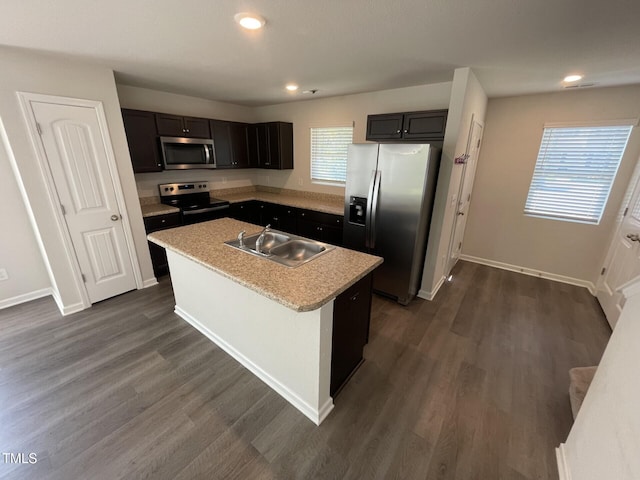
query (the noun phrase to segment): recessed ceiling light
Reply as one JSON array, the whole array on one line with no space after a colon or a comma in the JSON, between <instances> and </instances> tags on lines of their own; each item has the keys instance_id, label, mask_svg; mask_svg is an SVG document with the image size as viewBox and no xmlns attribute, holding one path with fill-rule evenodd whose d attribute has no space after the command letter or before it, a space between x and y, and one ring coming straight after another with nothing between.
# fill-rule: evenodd
<instances>
[{"instance_id":1,"label":"recessed ceiling light","mask_svg":"<svg viewBox=\"0 0 640 480\"><path fill-rule=\"evenodd\" d=\"M289 91L294 92L292 91L296 91L299 88L298 85L292 84L287 84L285 88Z\"/></svg>"},{"instance_id":2,"label":"recessed ceiling light","mask_svg":"<svg viewBox=\"0 0 640 480\"><path fill-rule=\"evenodd\" d=\"M575 82L580 80L584 77L582 75L576 74L572 74L574 75L569 75L565 77L563 81L566 82Z\"/></svg>"},{"instance_id":3,"label":"recessed ceiling light","mask_svg":"<svg viewBox=\"0 0 640 480\"><path fill-rule=\"evenodd\" d=\"M245 13L239 13L234 16L235 21L243 27L247 29L254 30L259 29L264 26L266 22L264 18L260 16L255 14Z\"/></svg>"}]
</instances>

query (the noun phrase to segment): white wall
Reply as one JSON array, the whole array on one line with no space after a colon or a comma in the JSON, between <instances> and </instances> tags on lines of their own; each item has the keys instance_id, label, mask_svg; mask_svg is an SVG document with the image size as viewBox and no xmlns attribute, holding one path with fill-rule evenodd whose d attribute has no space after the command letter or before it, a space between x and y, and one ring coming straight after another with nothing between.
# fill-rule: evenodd
<instances>
[{"instance_id":1,"label":"white wall","mask_svg":"<svg viewBox=\"0 0 640 480\"><path fill-rule=\"evenodd\" d=\"M603 355L597 371L566 442L559 449L559 463L562 479L591 480L613 479L618 480L637 480L640 476L640 387L638 372L640 361L640 351L638 344L640 333L640 278L636 278L623 291L627 300L620 317Z\"/></svg>"},{"instance_id":2,"label":"white wall","mask_svg":"<svg viewBox=\"0 0 640 480\"><path fill-rule=\"evenodd\" d=\"M0 307L6 307L41 295L42 291L50 288L51 284L31 223L10 162L11 149L4 138L2 118L0 118L0 176L3 180L3 200L0 204L0 217L3 223L3 231L0 235L0 268L6 269L9 279L0 283Z\"/></svg>"},{"instance_id":3,"label":"white wall","mask_svg":"<svg viewBox=\"0 0 640 480\"><path fill-rule=\"evenodd\" d=\"M54 221L53 207L43 194L45 182L36 159L34 150L27 132L26 123L18 102L17 91L96 100L103 103L132 229L143 280L152 281L153 273L136 189L112 70L103 67L73 62L56 57L28 53L23 50L0 47L0 70L2 74L0 85L0 113L16 163L18 172L25 189L29 206L32 210L37 227L37 234L25 228L23 219L3 218L3 228L5 232L19 232L26 245L33 245L39 233L42 243L45 257L53 273L52 285L59 304L71 310L81 307L82 300L76 287L71 267L65 256L63 244ZM38 289L43 283L41 268L37 268L23 279L24 288ZM26 267L34 262L33 248L13 253L15 262ZM23 200L17 196L15 176L2 177L11 185L8 189L11 194L3 201L15 205Z\"/></svg>"},{"instance_id":4,"label":"white wall","mask_svg":"<svg viewBox=\"0 0 640 480\"><path fill-rule=\"evenodd\" d=\"M550 94L491 99L488 105L486 124L463 246L463 254L482 259L522 267L563 277L568 281L584 285L595 283L600 271L617 212L640 151L640 129L634 128L601 223L593 225L529 217L522 214L537 157L544 124L554 122L578 122L638 118L640 114L640 85L622 87L568 91Z\"/></svg>"},{"instance_id":5,"label":"white wall","mask_svg":"<svg viewBox=\"0 0 640 480\"><path fill-rule=\"evenodd\" d=\"M339 124L354 124L354 143L365 143L367 115L385 113L448 108L452 82L418 86L351 95L294 102L256 108L257 121L270 121L274 120L292 122L294 126L294 170L278 172L270 171L257 171L257 183L270 186L340 195L344 195L344 187L329 186L310 182L310 126L329 126Z\"/></svg>"},{"instance_id":6,"label":"white wall","mask_svg":"<svg viewBox=\"0 0 640 480\"><path fill-rule=\"evenodd\" d=\"M480 83L470 68L460 68L455 70L449 105L449 109L435 200L423 273L422 283L419 296L428 299L432 299L447 274L447 265L448 251L456 218L458 193L461 186L463 165L454 165L454 159L465 152L468 143L472 119L484 126L487 97Z\"/></svg>"}]
</instances>

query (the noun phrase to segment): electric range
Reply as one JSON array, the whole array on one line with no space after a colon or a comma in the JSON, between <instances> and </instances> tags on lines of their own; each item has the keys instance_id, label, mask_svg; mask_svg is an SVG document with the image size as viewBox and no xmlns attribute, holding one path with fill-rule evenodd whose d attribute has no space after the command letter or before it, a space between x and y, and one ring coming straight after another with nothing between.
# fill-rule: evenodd
<instances>
[{"instance_id":1,"label":"electric range","mask_svg":"<svg viewBox=\"0 0 640 480\"><path fill-rule=\"evenodd\" d=\"M211 198L209 194L209 184L205 181L194 181L196 182L163 184L158 185L160 194L161 203L177 207L181 210L184 224L191 224L221 218L228 216L229 210L229 201Z\"/></svg>"}]
</instances>

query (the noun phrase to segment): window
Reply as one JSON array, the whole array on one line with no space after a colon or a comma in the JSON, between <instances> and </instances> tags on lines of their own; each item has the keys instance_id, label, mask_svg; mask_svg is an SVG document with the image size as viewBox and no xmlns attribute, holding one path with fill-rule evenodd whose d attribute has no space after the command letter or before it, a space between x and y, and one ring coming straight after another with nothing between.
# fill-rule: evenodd
<instances>
[{"instance_id":1,"label":"window","mask_svg":"<svg viewBox=\"0 0 640 480\"><path fill-rule=\"evenodd\" d=\"M613 126L564 127L545 127L539 152L524 211L528 215L563 220L570 220L595 224L599 223L631 131L631 125Z\"/></svg>"},{"instance_id":2,"label":"window","mask_svg":"<svg viewBox=\"0 0 640 480\"><path fill-rule=\"evenodd\" d=\"M339 126L311 128L311 177L312 181L346 183L347 150L353 139L353 125L348 126Z\"/></svg>"}]
</instances>

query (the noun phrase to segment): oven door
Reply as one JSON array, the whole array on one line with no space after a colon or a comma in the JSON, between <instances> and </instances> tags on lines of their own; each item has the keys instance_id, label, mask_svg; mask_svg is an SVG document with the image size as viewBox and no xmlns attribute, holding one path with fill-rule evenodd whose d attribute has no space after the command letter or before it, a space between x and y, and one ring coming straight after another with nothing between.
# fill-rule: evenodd
<instances>
[{"instance_id":1,"label":"oven door","mask_svg":"<svg viewBox=\"0 0 640 480\"><path fill-rule=\"evenodd\" d=\"M228 216L229 210L229 205L219 205L221 206L205 207L200 209L188 210L183 210L183 224L192 224L222 218Z\"/></svg>"},{"instance_id":2,"label":"oven door","mask_svg":"<svg viewBox=\"0 0 640 480\"><path fill-rule=\"evenodd\" d=\"M198 139L175 137L160 137L163 157L164 169L168 170L197 169L212 169L216 168L215 154L213 147L213 141L209 139Z\"/></svg>"}]
</instances>

